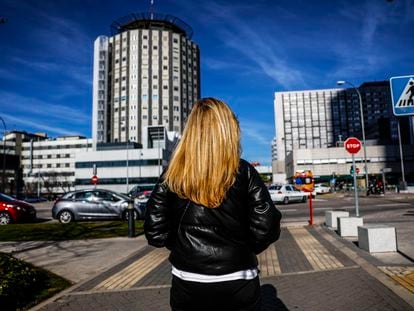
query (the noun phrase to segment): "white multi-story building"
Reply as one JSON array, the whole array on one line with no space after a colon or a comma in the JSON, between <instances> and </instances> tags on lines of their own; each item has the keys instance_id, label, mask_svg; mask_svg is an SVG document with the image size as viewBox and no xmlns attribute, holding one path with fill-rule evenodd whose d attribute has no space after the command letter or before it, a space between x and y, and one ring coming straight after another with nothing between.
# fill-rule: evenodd
<instances>
[{"instance_id":1,"label":"white multi-story building","mask_svg":"<svg viewBox=\"0 0 414 311\"><path fill-rule=\"evenodd\" d=\"M93 187L91 179L95 172L99 179L98 185L104 188L126 193L134 184L155 183L164 169L180 137L178 133L166 130L164 126L152 126L143 128L144 144L134 143L110 143L98 144L96 149L92 149L92 140L79 136L60 137L53 139L42 136L33 135L17 145L10 141L8 145L12 143L16 146L21 144L21 166L23 173L24 187L22 191L27 194L38 193L42 195L47 195L61 193L78 189ZM93 172L95 166L97 171Z\"/></svg>"},{"instance_id":2,"label":"white multi-story building","mask_svg":"<svg viewBox=\"0 0 414 311\"><path fill-rule=\"evenodd\" d=\"M331 89L311 90L281 92L275 92L274 106L276 126L276 137L277 159L272 162L274 180L276 175L282 180L291 178L296 169L309 169L314 168L320 174L332 174L332 165L343 164L343 162L334 162L345 157L341 148L334 148L341 146L346 138L353 136L362 139L360 104L358 94L355 89L344 89L335 88ZM368 174L379 174L381 168L388 166L393 167L393 173L398 174L395 157L388 157L386 152L393 152L398 141L397 122L399 121L403 132L402 142L408 147L413 141L413 129L409 118L397 118L393 115L392 110L389 82L385 81L363 83L358 89L361 95L364 120L367 151ZM344 175L346 165L340 169ZM377 166L374 162L383 164Z\"/></svg>"},{"instance_id":3,"label":"white multi-story building","mask_svg":"<svg viewBox=\"0 0 414 311\"><path fill-rule=\"evenodd\" d=\"M85 189L93 187L91 179L95 173L98 178L98 187L108 189L119 192L126 193L135 185L140 184L155 184L166 166L175 146L178 142L180 136L175 132L167 131L163 126L152 126L143 128L145 141L143 145L136 143L114 143L98 144L96 150L83 151L76 153L75 165L76 189Z\"/></svg>"},{"instance_id":4,"label":"white multi-story building","mask_svg":"<svg viewBox=\"0 0 414 311\"><path fill-rule=\"evenodd\" d=\"M42 140L38 141L34 140L22 143L21 162L25 187L24 191L28 193L60 193L65 192L70 190L74 190L75 182L75 156L77 152L91 150L92 148L92 139L88 139L80 136L68 136L66 137L59 137L55 139Z\"/></svg>"},{"instance_id":5,"label":"white multi-story building","mask_svg":"<svg viewBox=\"0 0 414 311\"><path fill-rule=\"evenodd\" d=\"M96 39L94 49L93 98L93 122L92 126L94 146L99 143L122 142L136 142L141 144L145 141L143 128L147 126L165 126L167 130L181 133L186 118L190 111L195 100L200 98L200 81L199 48L191 39L192 31L190 27L178 18L169 15L151 14L142 14L131 14L114 22L111 26L112 36L100 36Z\"/></svg>"},{"instance_id":6,"label":"white multi-story building","mask_svg":"<svg viewBox=\"0 0 414 311\"><path fill-rule=\"evenodd\" d=\"M271 146L272 150L271 149L272 157L272 161L276 161L278 157L277 154L277 141L275 136L272 140Z\"/></svg>"}]
</instances>

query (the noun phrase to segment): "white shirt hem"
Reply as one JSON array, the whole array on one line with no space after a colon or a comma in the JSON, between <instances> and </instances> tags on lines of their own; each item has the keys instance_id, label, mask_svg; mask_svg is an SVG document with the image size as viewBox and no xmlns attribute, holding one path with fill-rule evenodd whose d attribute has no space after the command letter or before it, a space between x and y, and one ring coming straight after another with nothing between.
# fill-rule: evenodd
<instances>
[{"instance_id":1,"label":"white shirt hem","mask_svg":"<svg viewBox=\"0 0 414 311\"><path fill-rule=\"evenodd\" d=\"M258 274L258 270L257 268L238 271L232 273L221 275L210 275L194 273L180 270L172 266L172 274L181 279L187 281L197 282L204 283L209 283L229 281L242 279L246 280L250 280L255 278Z\"/></svg>"}]
</instances>

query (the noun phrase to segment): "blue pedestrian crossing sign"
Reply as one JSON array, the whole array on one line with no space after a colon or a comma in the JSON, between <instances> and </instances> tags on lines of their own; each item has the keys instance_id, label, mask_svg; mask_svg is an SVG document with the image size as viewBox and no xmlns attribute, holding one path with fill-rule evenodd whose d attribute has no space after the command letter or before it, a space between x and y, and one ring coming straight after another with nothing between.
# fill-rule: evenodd
<instances>
[{"instance_id":1,"label":"blue pedestrian crossing sign","mask_svg":"<svg viewBox=\"0 0 414 311\"><path fill-rule=\"evenodd\" d=\"M393 106L393 111L395 116L401 116L414 115L414 75L407 76L391 77L390 82L391 94Z\"/></svg>"}]
</instances>

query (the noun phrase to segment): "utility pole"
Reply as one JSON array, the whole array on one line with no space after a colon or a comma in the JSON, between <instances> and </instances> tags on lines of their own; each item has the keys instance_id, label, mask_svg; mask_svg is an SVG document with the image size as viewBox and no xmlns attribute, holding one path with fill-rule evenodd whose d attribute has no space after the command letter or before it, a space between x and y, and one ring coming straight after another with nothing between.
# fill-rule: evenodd
<instances>
[{"instance_id":1,"label":"utility pole","mask_svg":"<svg viewBox=\"0 0 414 311\"><path fill-rule=\"evenodd\" d=\"M7 131L5 122L1 116L0 119L2 121L4 129L3 136L3 155L2 172L2 185L1 192L4 193L5 191L5 182L6 178L5 177L5 168L6 162L5 164L6 154L6 131Z\"/></svg>"}]
</instances>

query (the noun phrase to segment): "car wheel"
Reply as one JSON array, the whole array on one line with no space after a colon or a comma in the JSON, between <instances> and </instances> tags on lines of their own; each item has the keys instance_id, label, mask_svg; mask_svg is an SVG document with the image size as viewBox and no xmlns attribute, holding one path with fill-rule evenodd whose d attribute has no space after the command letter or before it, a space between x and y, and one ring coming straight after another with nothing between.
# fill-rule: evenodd
<instances>
[{"instance_id":1,"label":"car wheel","mask_svg":"<svg viewBox=\"0 0 414 311\"><path fill-rule=\"evenodd\" d=\"M302 201L304 204L307 200L307 197L305 196L303 196Z\"/></svg>"},{"instance_id":2,"label":"car wheel","mask_svg":"<svg viewBox=\"0 0 414 311\"><path fill-rule=\"evenodd\" d=\"M289 202L289 198L288 197L284 197L283 202L284 204L288 204Z\"/></svg>"},{"instance_id":3,"label":"car wheel","mask_svg":"<svg viewBox=\"0 0 414 311\"><path fill-rule=\"evenodd\" d=\"M10 215L6 212L0 212L0 225L6 225L11 223L11 219Z\"/></svg>"},{"instance_id":4,"label":"car wheel","mask_svg":"<svg viewBox=\"0 0 414 311\"><path fill-rule=\"evenodd\" d=\"M58 218L59 222L65 224L72 222L74 220L72 212L71 212L67 210L64 210L59 213Z\"/></svg>"}]
</instances>

